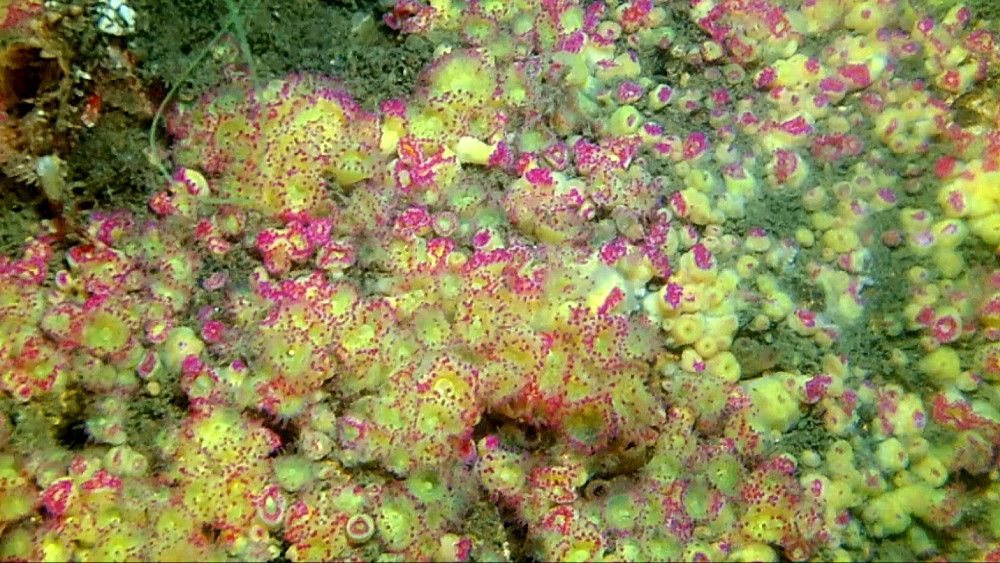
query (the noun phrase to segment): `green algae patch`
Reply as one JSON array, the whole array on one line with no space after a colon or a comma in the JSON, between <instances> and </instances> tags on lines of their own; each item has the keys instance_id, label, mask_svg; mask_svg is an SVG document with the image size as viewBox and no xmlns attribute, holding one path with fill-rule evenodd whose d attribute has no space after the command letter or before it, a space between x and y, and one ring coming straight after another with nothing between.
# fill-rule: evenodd
<instances>
[{"instance_id":1,"label":"green algae patch","mask_svg":"<svg viewBox=\"0 0 1000 563\"><path fill-rule=\"evenodd\" d=\"M162 81L167 88L180 87L180 100L192 99L223 80L228 66L250 66L257 79L262 82L294 72L315 72L339 77L369 110L377 99L406 96L411 91L419 69L429 61L433 48L431 43L416 37L401 37L380 22L377 2L328 3L315 0L288 2L277 0L246 0L230 2L223 0L136 0L135 7L145 16L137 22L138 32L131 40L132 46L143 60L142 71L150 82ZM244 32L248 53L244 52L237 30ZM212 43L218 34L227 28L232 34Z\"/></svg>"},{"instance_id":2,"label":"green algae patch","mask_svg":"<svg viewBox=\"0 0 1000 563\"><path fill-rule=\"evenodd\" d=\"M13 256L17 255L23 247L25 241L35 234L39 222L49 214L45 203L38 187L18 182L6 176L0 176L0 255Z\"/></svg>"},{"instance_id":3,"label":"green algae patch","mask_svg":"<svg viewBox=\"0 0 1000 563\"><path fill-rule=\"evenodd\" d=\"M69 193L67 199L67 207L82 216L89 210L109 207L124 208L140 214L146 213L148 194L162 186L163 178L149 165L146 121L124 111L114 110L99 118L94 127L83 132L74 150L67 155Z\"/></svg>"}]
</instances>

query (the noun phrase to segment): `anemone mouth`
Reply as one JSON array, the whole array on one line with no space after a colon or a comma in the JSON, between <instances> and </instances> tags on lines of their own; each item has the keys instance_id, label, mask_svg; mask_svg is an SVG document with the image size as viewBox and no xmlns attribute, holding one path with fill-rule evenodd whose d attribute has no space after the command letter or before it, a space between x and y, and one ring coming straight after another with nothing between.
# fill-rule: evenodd
<instances>
[{"instance_id":1,"label":"anemone mouth","mask_svg":"<svg viewBox=\"0 0 1000 563\"><path fill-rule=\"evenodd\" d=\"M375 524L371 516L364 514L356 514L349 519L345 527L349 542L355 545L363 544L373 537L375 532Z\"/></svg>"},{"instance_id":2,"label":"anemone mouth","mask_svg":"<svg viewBox=\"0 0 1000 563\"><path fill-rule=\"evenodd\" d=\"M597 478L588 482L584 489L584 497L589 500L595 500L603 498L608 495L610 488L609 482L603 479Z\"/></svg>"},{"instance_id":3,"label":"anemone mouth","mask_svg":"<svg viewBox=\"0 0 1000 563\"><path fill-rule=\"evenodd\" d=\"M589 409L585 408L568 416L565 421L564 430L568 438L574 443L585 449L592 450L599 448L604 442L606 435L604 431L605 422L601 412L595 409Z\"/></svg>"},{"instance_id":4,"label":"anemone mouth","mask_svg":"<svg viewBox=\"0 0 1000 563\"><path fill-rule=\"evenodd\" d=\"M91 321L84 326L82 335L84 345L98 353L107 355L122 350L129 339L129 329L121 319L107 312L98 312Z\"/></svg>"}]
</instances>

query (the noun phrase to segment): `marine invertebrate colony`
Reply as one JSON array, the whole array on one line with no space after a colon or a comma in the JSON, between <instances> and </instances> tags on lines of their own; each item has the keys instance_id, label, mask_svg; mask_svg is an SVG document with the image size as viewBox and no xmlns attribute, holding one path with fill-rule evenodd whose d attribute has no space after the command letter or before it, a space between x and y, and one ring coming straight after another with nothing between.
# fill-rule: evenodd
<instances>
[{"instance_id":1,"label":"marine invertebrate colony","mask_svg":"<svg viewBox=\"0 0 1000 563\"><path fill-rule=\"evenodd\" d=\"M997 558L1000 532L988 516L998 501L1000 285L1000 134L995 123L958 122L955 101L998 71L998 37L960 5L935 18L905 0L770 0L453 2L400 0L384 18L393 29L434 39L440 45L412 95L364 108L333 78L303 72L260 85L244 77L175 108L167 120L174 173L143 212L95 210L79 240L67 240L53 225L26 242L21 255L0 258L0 389L14 416L0 417L0 495L18 500L0 508L0 559L105 559L231 558L465 560L531 556L543 560L754 560L865 559L893 548L910 557ZM64 413L83 392L87 443L71 450L46 434L45 413ZM150 415L168 416L151 440L145 435ZM651 71L664 59L677 61L666 76Z\"/></svg>"}]
</instances>

